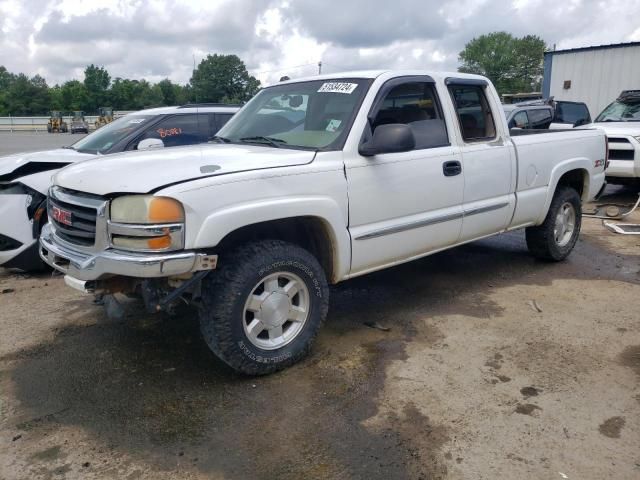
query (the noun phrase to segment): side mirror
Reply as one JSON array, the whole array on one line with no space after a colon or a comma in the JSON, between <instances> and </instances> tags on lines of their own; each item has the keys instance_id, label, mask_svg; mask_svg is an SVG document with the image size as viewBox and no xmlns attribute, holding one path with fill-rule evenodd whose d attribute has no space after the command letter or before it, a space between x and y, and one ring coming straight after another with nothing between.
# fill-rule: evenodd
<instances>
[{"instance_id":1,"label":"side mirror","mask_svg":"<svg viewBox=\"0 0 640 480\"><path fill-rule=\"evenodd\" d=\"M386 124L380 125L375 129L371 139L359 147L359 153L363 156L372 156L387 153L396 153L414 150L416 143L412 128L405 124Z\"/></svg>"},{"instance_id":2,"label":"side mirror","mask_svg":"<svg viewBox=\"0 0 640 480\"><path fill-rule=\"evenodd\" d=\"M164 148L164 142L160 139L152 138L148 138L140 141L137 146L137 150L147 150L160 148Z\"/></svg>"}]
</instances>

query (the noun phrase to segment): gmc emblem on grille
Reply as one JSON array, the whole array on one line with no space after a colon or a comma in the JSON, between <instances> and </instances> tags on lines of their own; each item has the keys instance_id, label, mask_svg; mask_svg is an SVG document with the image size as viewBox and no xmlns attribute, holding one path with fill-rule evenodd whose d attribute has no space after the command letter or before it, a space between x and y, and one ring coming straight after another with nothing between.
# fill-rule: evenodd
<instances>
[{"instance_id":1,"label":"gmc emblem on grille","mask_svg":"<svg viewBox=\"0 0 640 480\"><path fill-rule=\"evenodd\" d=\"M72 215L70 211L64 210L59 208L55 206L52 206L52 213L53 219L59 223L70 226L72 225Z\"/></svg>"}]
</instances>

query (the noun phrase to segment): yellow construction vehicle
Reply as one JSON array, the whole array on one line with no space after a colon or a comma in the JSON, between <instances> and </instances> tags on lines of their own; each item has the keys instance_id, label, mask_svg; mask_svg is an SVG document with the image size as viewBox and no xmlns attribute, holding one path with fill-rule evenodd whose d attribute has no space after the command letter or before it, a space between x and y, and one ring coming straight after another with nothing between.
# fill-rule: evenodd
<instances>
[{"instance_id":1,"label":"yellow construction vehicle","mask_svg":"<svg viewBox=\"0 0 640 480\"><path fill-rule=\"evenodd\" d=\"M95 123L95 128L97 129L113 121L113 107L99 107L99 116Z\"/></svg>"},{"instance_id":2,"label":"yellow construction vehicle","mask_svg":"<svg viewBox=\"0 0 640 480\"><path fill-rule=\"evenodd\" d=\"M61 133L67 133L68 129L67 123L63 119L61 111L52 111L50 118L47 125L47 131L50 133L56 132Z\"/></svg>"}]
</instances>

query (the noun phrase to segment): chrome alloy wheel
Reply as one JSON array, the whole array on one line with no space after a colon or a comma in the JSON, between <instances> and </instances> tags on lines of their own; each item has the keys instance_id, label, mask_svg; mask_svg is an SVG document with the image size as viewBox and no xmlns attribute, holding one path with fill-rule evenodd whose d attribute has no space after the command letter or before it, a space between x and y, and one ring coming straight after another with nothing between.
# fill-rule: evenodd
<instances>
[{"instance_id":1,"label":"chrome alloy wheel","mask_svg":"<svg viewBox=\"0 0 640 480\"><path fill-rule=\"evenodd\" d=\"M576 227L576 212L574 207L570 202L565 202L558 211L556 218L554 229L554 240L559 247L564 247L570 242Z\"/></svg>"},{"instance_id":2,"label":"chrome alloy wheel","mask_svg":"<svg viewBox=\"0 0 640 480\"><path fill-rule=\"evenodd\" d=\"M276 272L262 279L252 290L245 304L243 315L243 323L244 331L248 339L254 346L266 350L272 350L280 348L293 341L302 330L309 316L310 304L309 290L301 278L290 272Z\"/></svg>"}]
</instances>

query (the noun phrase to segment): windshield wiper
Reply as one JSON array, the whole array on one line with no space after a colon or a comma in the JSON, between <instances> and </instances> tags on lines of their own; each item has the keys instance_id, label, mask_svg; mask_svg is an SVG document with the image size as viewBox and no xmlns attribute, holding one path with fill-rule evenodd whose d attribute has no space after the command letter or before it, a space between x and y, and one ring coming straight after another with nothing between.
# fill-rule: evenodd
<instances>
[{"instance_id":1,"label":"windshield wiper","mask_svg":"<svg viewBox=\"0 0 640 480\"><path fill-rule=\"evenodd\" d=\"M263 136L253 136L251 137L244 137L239 139L239 141L247 143L266 143L278 149L282 144L287 144L286 141L278 138Z\"/></svg>"},{"instance_id":2,"label":"windshield wiper","mask_svg":"<svg viewBox=\"0 0 640 480\"><path fill-rule=\"evenodd\" d=\"M69 145L70 146L63 146L60 148L66 149L70 149L75 150L75 148L74 147Z\"/></svg>"},{"instance_id":3,"label":"windshield wiper","mask_svg":"<svg viewBox=\"0 0 640 480\"><path fill-rule=\"evenodd\" d=\"M231 140L225 137L214 135L208 139L209 142L224 143L231 143Z\"/></svg>"}]
</instances>

